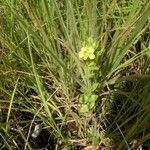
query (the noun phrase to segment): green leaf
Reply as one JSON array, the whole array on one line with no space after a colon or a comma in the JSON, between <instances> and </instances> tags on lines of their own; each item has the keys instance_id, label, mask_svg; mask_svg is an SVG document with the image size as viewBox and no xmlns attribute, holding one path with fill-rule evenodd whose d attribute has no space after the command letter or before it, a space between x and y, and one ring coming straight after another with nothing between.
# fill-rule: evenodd
<instances>
[{"instance_id":1,"label":"green leaf","mask_svg":"<svg viewBox=\"0 0 150 150\"><path fill-rule=\"evenodd\" d=\"M82 91L84 92L82 93L89 94L95 91L99 84L97 83L93 83L90 88L88 87L83 87Z\"/></svg>"},{"instance_id":2,"label":"green leaf","mask_svg":"<svg viewBox=\"0 0 150 150\"><path fill-rule=\"evenodd\" d=\"M79 99L80 104L81 103L84 103L84 95L81 95Z\"/></svg>"},{"instance_id":3,"label":"green leaf","mask_svg":"<svg viewBox=\"0 0 150 150\"><path fill-rule=\"evenodd\" d=\"M89 108L88 105L82 105L81 109L80 110L81 113L88 113L89 112Z\"/></svg>"},{"instance_id":4,"label":"green leaf","mask_svg":"<svg viewBox=\"0 0 150 150\"><path fill-rule=\"evenodd\" d=\"M91 89L92 92L95 91L98 86L98 83L93 83L90 89Z\"/></svg>"},{"instance_id":5,"label":"green leaf","mask_svg":"<svg viewBox=\"0 0 150 150\"><path fill-rule=\"evenodd\" d=\"M93 109L95 105L95 102L91 102L90 105L90 109Z\"/></svg>"},{"instance_id":6,"label":"green leaf","mask_svg":"<svg viewBox=\"0 0 150 150\"><path fill-rule=\"evenodd\" d=\"M89 96L85 95L84 96L84 101L85 103L89 102Z\"/></svg>"},{"instance_id":7,"label":"green leaf","mask_svg":"<svg viewBox=\"0 0 150 150\"><path fill-rule=\"evenodd\" d=\"M97 99L98 97L99 96L94 94L90 96L92 97L89 98L89 102L95 102Z\"/></svg>"},{"instance_id":8,"label":"green leaf","mask_svg":"<svg viewBox=\"0 0 150 150\"><path fill-rule=\"evenodd\" d=\"M87 103L89 98L87 95L81 95L80 99L79 97L79 102L83 104L83 103Z\"/></svg>"}]
</instances>

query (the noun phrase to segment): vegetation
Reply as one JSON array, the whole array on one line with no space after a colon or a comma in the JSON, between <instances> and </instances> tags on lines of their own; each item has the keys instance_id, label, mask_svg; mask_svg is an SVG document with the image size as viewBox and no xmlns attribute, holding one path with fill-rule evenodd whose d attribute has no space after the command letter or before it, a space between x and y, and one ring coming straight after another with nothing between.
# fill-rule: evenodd
<instances>
[{"instance_id":1,"label":"vegetation","mask_svg":"<svg viewBox=\"0 0 150 150\"><path fill-rule=\"evenodd\" d=\"M12 150L16 149L23 150L41 149L58 150L83 150L114 150L133 150L150 148L150 81L150 44L149 40L150 22L150 4L148 0L105 0L101 1L95 0L28 0L0 0L0 106L0 149L7 149Z\"/></svg>"}]
</instances>

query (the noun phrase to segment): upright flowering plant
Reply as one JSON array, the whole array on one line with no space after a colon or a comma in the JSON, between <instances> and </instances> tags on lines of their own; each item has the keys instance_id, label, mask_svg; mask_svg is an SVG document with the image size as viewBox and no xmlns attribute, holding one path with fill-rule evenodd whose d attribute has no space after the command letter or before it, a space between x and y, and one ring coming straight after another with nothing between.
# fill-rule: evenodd
<instances>
[{"instance_id":1,"label":"upright flowering plant","mask_svg":"<svg viewBox=\"0 0 150 150\"><path fill-rule=\"evenodd\" d=\"M85 114L93 110L96 101L98 97L95 93L96 88L98 87L98 83L94 82L93 77L94 79L94 72L97 68L94 59L96 59L96 43L92 40L94 39L89 38L88 40L81 49L81 50L78 54L80 59L84 61L85 64L83 69L84 71L84 77L86 80L86 85L83 89L82 87L82 93L80 97L79 101L81 104L80 112L85 113Z\"/></svg>"}]
</instances>

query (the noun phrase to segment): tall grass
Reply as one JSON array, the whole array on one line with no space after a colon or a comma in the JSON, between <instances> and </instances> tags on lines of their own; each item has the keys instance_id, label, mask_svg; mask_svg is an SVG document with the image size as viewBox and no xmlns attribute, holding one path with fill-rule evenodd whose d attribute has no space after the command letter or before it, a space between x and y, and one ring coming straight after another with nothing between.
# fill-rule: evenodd
<instances>
[{"instance_id":1,"label":"tall grass","mask_svg":"<svg viewBox=\"0 0 150 150\"><path fill-rule=\"evenodd\" d=\"M23 1L17 0L0 0L0 10L1 14L0 21L0 57L1 61L0 102L0 147L10 149L33 149L38 146L36 140L38 138L42 141L43 139L41 134L35 139L31 136L36 125L41 125L43 130L49 133L47 139L51 138L44 147L52 145L51 149L74 149L78 147L82 149L90 148L95 149L132 149L145 148L149 147L149 141L150 137L149 126L150 116L149 112L150 106L150 96L149 92L150 88L149 82L150 76L149 28L150 2L143 0L124 0L120 1L114 0L110 1L86 0L66 0L62 1L52 0ZM80 99L89 91L98 97L91 110L85 114L81 112L82 104ZM78 54L81 50L89 41L94 43L95 53L94 65L92 66L93 61L80 59Z\"/></svg>"}]
</instances>

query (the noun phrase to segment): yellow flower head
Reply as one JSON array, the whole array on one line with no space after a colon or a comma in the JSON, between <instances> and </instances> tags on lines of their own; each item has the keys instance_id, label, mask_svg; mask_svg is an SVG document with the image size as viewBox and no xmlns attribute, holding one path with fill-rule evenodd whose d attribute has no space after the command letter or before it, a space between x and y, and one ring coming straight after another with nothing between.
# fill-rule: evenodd
<instances>
[{"instance_id":1,"label":"yellow flower head","mask_svg":"<svg viewBox=\"0 0 150 150\"><path fill-rule=\"evenodd\" d=\"M82 47L80 52L79 53L79 58L86 60L89 58L89 59L93 60L95 58L94 51L95 51L93 47L89 47L85 46L86 47Z\"/></svg>"}]
</instances>

